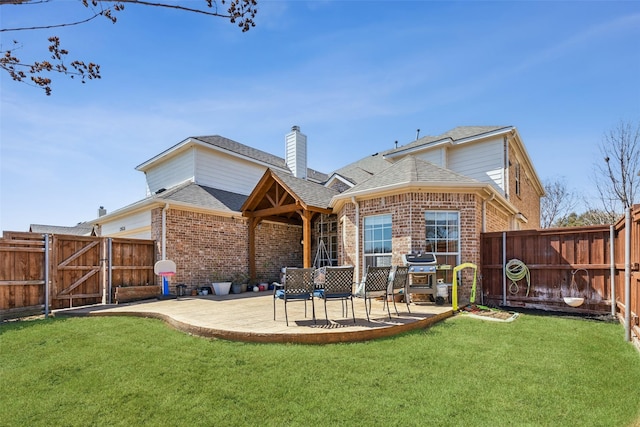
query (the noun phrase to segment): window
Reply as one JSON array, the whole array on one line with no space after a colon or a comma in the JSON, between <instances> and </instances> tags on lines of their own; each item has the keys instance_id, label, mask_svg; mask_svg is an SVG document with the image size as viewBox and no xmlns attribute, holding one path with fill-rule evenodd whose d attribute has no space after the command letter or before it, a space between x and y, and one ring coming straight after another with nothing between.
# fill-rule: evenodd
<instances>
[{"instance_id":1,"label":"window","mask_svg":"<svg viewBox=\"0 0 640 427\"><path fill-rule=\"evenodd\" d=\"M452 283L452 268L459 264L460 252L459 212L455 211L428 211L425 213L426 227L426 243L425 247L427 252L432 252L436 255L438 266L446 265L451 266L451 269L439 269L437 275L437 279L444 279L444 283Z\"/></svg>"},{"instance_id":2,"label":"window","mask_svg":"<svg viewBox=\"0 0 640 427\"><path fill-rule=\"evenodd\" d=\"M317 240L318 248L314 265L320 266L331 265L335 266L338 265L338 230L337 217L334 215L323 215L320 220L316 223ZM322 241L324 247L320 246Z\"/></svg>"},{"instance_id":3,"label":"window","mask_svg":"<svg viewBox=\"0 0 640 427\"><path fill-rule=\"evenodd\" d=\"M389 213L384 215L370 216L364 218L364 255L365 267L370 266L391 266L392 244L392 218Z\"/></svg>"}]
</instances>

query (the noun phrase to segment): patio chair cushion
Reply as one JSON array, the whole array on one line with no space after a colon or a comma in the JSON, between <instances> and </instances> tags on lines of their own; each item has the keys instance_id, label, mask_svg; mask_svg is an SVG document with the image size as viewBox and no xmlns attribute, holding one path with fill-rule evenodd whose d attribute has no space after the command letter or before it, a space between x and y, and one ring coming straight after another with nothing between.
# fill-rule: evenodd
<instances>
[{"instance_id":1,"label":"patio chair cushion","mask_svg":"<svg viewBox=\"0 0 640 427\"><path fill-rule=\"evenodd\" d=\"M310 299L310 294L308 293L294 294L288 293L290 294L286 294L286 298L289 299ZM285 291L282 289L276 291L275 296L276 298L283 299L285 298Z\"/></svg>"},{"instance_id":2,"label":"patio chair cushion","mask_svg":"<svg viewBox=\"0 0 640 427\"><path fill-rule=\"evenodd\" d=\"M319 298L349 298L351 294L349 292L333 293L329 293L325 295L325 290L323 289L319 289L314 291L314 297Z\"/></svg>"}]
</instances>

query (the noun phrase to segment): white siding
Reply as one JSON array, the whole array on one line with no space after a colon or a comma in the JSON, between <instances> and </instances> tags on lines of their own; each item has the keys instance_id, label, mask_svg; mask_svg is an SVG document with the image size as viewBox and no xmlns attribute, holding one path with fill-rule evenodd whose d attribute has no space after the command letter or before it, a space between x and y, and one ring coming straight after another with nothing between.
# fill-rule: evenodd
<instances>
[{"instance_id":1,"label":"white siding","mask_svg":"<svg viewBox=\"0 0 640 427\"><path fill-rule=\"evenodd\" d=\"M266 166L257 165L251 162L221 153L213 152L197 148L196 157L196 183L202 185L245 195L249 195L266 170Z\"/></svg>"},{"instance_id":2,"label":"white siding","mask_svg":"<svg viewBox=\"0 0 640 427\"><path fill-rule=\"evenodd\" d=\"M148 194L151 194L161 188L167 189L193 178L195 173L194 162L194 150L188 150L172 157L147 171L146 176Z\"/></svg>"},{"instance_id":3,"label":"white siding","mask_svg":"<svg viewBox=\"0 0 640 427\"><path fill-rule=\"evenodd\" d=\"M150 209L142 212L135 213L125 217L116 219L102 224L101 232L102 236L112 236L117 235L135 238L141 238L150 239L151 213Z\"/></svg>"},{"instance_id":4,"label":"white siding","mask_svg":"<svg viewBox=\"0 0 640 427\"><path fill-rule=\"evenodd\" d=\"M438 166L445 168L447 167L447 161L446 157L447 151L445 147L440 147L435 149L434 149L421 153L416 156L418 158L432 163Z\"/></svg>"},{"instance_id":5,"label":"white siding","mask_svg":"<svg viewBox=\"0 0 640 427\"><path fill-rule=\"evenodd\" d=\"M504 183L502 170L504 153L502 137L496 139L460 145L449 148L448 153L448 168L458 173L475 179L481 182L489 183L504 191Z\"/></svg>"}]
</instances>

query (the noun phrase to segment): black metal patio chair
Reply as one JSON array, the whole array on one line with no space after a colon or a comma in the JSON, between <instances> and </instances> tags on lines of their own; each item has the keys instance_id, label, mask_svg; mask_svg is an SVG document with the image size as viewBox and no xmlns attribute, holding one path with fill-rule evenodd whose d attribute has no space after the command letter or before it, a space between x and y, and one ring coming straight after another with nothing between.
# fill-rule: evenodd
<instances>
[{"instance_id":1,"label":"black metal patio chair","mask_svg":"<svg viewBox=\"0 0 640 427\"><path fill-rule=\"evenodd\" d=\"M370 321L371 299L376 298L381 296L386 298L387 296L391 267L380 267L368 266L363 282L363 295L365 302L365 309L368 321Z\"/></svg>"},{"instance_id":2,"label":"black metal patio chair","mask_svg":"<svg viewBox=\"0 0 640 427\"><path fill-rule=\"evenodd\" d=\"M315 310L315 306L313 301L314 283L314 268L285 268L283 284L274 288L273 308L274 312L274 320L276 320L276 300L279 299L284 302L285 316L287 327L288 325L288 320L287 303L293 301L304 301L305 305L305 319L307 316L307 301L311 300L314 325L316 323Z\"/></svg>"},{"instance_id":3,"label":"black metal patio chair","mask_svg":"<svg viewBox=\"0 0 640 427\"><path fill-rule=\"evenodd\" d=\"M326 266L316 270L316 285L317 289L314 292L314 297L322 299L324 302L326 321L329 325L327 306L327 300L341 300L344 318L348 315L348 308L347 301L351 300L353 322L356 323L353 301L353 282L354 266L342 266L338 267Z\"/></svg>"},{"instance_id":4,"label":"black metal patio chair","mask_svg":"<svg viewBox=\"0 0 640 427\"><path fill-rule=\"evenodd\" d=\"M407 285L409 277L409 266L396 266L392 272L392 276L391 283L388 287L387 295L385 299L390 319L391 317L389 303L390 297L393 301L396 315L399 315L398 308L397 310L395 295L399 294L403 294L405 303L406 303L408 312L411 313L410 311L407 292Z\"/></svg>"}]
</instances>

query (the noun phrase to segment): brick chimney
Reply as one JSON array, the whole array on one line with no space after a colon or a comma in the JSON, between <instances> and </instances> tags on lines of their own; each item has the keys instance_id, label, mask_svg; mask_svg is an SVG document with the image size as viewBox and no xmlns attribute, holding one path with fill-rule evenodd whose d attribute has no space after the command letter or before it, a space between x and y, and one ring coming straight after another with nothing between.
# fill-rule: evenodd
<instances>
[{"instance_id":1,"label":"brick chimney","mask_svg":"<svg viewBox=\"0 0 640 427\"><path fill-rule=\"evenodd\" d=\"M300 132L299 126L293 126L291 132L287 134L285 138L286 146L286 154L285 158L287 167L290 169L295 177L303 179L307 179L307 137Z\"/></svg>"}]
</instances>

